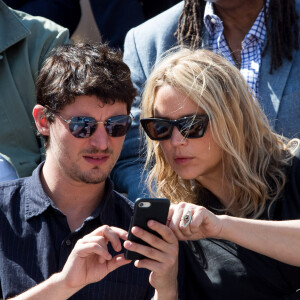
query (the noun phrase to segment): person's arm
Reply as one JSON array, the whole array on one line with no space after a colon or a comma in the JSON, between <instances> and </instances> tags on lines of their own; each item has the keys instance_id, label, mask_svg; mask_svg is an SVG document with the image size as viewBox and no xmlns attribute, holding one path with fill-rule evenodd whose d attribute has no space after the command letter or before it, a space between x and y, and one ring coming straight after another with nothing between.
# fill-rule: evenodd
<instances>
[{"instance_id":1,"label":"person's arm","mask_svg":"<svg viewBox=\"0 0 300 300\"><path fill-rule=\"evenodd\" d=\"M41 299L54 300L62 300L67 299L82 288L88 284L102 280L106 275L121 266L122 266L131 262L124 258L124 254L120 254L113 257L110 254L107 249L107 242L110 242L115 251L119 251L122 249L120 239L126 240L127 236L127 232L122 229L105 225L98 228L78 241L77 242L68 259L62 271L54 274L48 279L18 296L12 299L17 300L37 300Z\"/></svg>"},{"instance_id":2,"label":"person's arm","mask_svg":"<svg viewBox=\"0 0 300 300\"><path fill-rule=\"evenodd\" d=\"M220 233L218 238L229 240L251 250L265 255L285 263L297 266L300 266L300 220L278 221L268 221L248 219L230 217L228 216L219 216L222 223L222 230Z\"/></svg>"},{"instance_id":3,"label":"person's arm","mask_svg":"<svg viewBox=\"0 0 300 300\"><path fill-rule=\"evenodd\" d=\"M103 41L108 43L110 47L119 48L123 49L124 39L128 31L132 28L140 24L145 21L145 20L140 2L137 0L90 0L91 9L93 13L94 17Z\"/></svg>"},{"instance_id":4,"label":"person's arm","mask_svg":"<svg viewBox=\"0 0 300 300\"><path fill-rule=\"evenodd\" d=\"M69 29L71 36L76 28L80 20L81 15L81 11L80 4L79 0L20 0L4 0L5 3L10 7L14 9L22 11L34 16L41 16L50 20L64 27Z\"/></svg>"},{"instance_id":5,"label":"person's arm","mask_svg":"<svg viewBox=\"0 0 300 300\"><path fill-rule=\"evenodd\" d=\"M175 235L169 227L158 222L151 220L147 224L149 228L159 233L161 238L158 237L138 227L132 227L132 233L149 244L151 246L146 246L129 241L124 241L124 247L129 250L134 251L146 256L144 259L135 261L135 266L139 268L148 268L151 272L149 279L150 284L155 288L154 300L173 300L178 299L178 285L177 281L178 267L178 241Z\"/></svg>"},{"instance_id":6,"label":"person's arm","mask_svg":"<svg viewBox=\"0 0 300 300\"><path fill-rule=\"evenodd\" d=\"M223 215L215 215L204 207L182 202L182 203L172 206L170 210L169 218L172 218L170 226L179 240L195 240L205 238L214 238L227 240L235 243L243 247L267 256L282 262L300 267L300 220L278 221L269 221L240 218ZM191 214L191 221L185 228L183 218L189 210Z\"/></svg>"}]
</instances>

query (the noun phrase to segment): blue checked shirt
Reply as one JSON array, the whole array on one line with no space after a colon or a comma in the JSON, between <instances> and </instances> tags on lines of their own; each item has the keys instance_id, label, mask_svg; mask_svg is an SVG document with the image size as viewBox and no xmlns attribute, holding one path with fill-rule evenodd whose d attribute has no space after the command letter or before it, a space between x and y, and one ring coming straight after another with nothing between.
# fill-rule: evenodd
<instances>
[{"instance_id":1,"label":"blue checked shirt","mask_svg":"<svg viewBox=\"0 0 300 300\"><path fill-rule=\"evenodd\" d=\"M264 46L266 31L264 20L264 13L262 8L256 20L242 42L241 63L240 71L249 85L256 95L258 95L259 79L259 71L261 63L261 56ZM211 2L207 2L204 15L204 23L209 34L209 46L213 52L217 53L225 57L231 63L236 66L236 64L231 54L229 47L223 34L223 30L224 28L221 20L214 12L213 6Z\"/></svg>"}]
</instances>

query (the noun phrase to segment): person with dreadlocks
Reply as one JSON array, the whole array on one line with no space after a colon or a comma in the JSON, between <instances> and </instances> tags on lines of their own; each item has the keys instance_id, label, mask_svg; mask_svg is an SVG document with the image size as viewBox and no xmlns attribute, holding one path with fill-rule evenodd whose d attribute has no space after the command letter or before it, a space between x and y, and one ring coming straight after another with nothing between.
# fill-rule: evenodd
<instances>
[{"instance_id":1,"label":"person with dreadlocks","mask_svg":"<svg viewBox=\"0 0 300 300\"><path fill-rule=\"evenodd\" d=\"M220 54L238 68L253 90L273 129L278 133L290 138L300 137L300 77L299 24L300 0L187 0L179 3L163 13L129 31L125 39L124 52L124 60L131 70L131 76L135 86L141 96L144 84L150 73L151 69L160 59L164 52L176 46L183 46L191 48L206 48ZM137 174L143 161L143 155L139 155L139 151L143 142L138 130L139 126L140 104L141 99L139 95L134 102L132 110L134 117L133 125L126 138L122 154L113 172L112 177L118 189L127 193L132 200L134 193L138 194L142 190L137 188Z\"/></svg>"}]
</instances>

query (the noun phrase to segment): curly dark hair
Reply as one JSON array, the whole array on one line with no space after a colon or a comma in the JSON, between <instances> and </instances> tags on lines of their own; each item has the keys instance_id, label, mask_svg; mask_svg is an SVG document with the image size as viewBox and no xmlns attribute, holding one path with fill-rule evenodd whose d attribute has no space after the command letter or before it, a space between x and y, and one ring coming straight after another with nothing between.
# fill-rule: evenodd
<instances>
[{"instance_id":1,"label":"curly dark hair","mask_svg":"<svg viewBox=\"0 0 300 300\"><path fill-rule=\"evenodd\" d=\"M108 48L107 44L88 44L79 43L60 46L47 58L41 70L37 80L37 103L45 107L45 115L51 124L54 120L53 111L59 111L69 104L75 102L75 97L83 95L92 96L97 96L102 102L112 104L116 101L126 103L127 107L127 111L129 114L133 100L137 94L130 77L130 71L128 67L122 60L122 51ZM47 147L48 137L43 136Z\"/></svg>"},{"instance_id":2,"label":"curly dark hair","mask_svg":"<svg viewBox=\"0 0 300 300\"><path fill-rule=\"evenodd\" d=\"M291 61L293 49L299 49L299 39L298 16L296 9L295 0L270 0L268 11L266 8L266 4L267 0L264 0L264 11L267 35L267 40L264 51L262 55L266 54L266 49L270 46L271 55L270 74L282 65L284 57ZM203 19L206 2L205 0L185 0L184 8L180 17L177 30L175 33L179 45L185 45L193 49L199 48L201 45L203 30L204 26Z\"/></svg>"}]
</instances>

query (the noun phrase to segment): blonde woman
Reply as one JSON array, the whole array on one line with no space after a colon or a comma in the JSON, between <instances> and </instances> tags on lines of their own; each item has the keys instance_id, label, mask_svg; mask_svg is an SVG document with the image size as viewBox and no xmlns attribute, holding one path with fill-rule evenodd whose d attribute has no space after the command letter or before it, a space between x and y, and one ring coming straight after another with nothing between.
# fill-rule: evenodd
<instances>
[{"instance_id":1,"label":"blonde woman","mask_svg":"<svg viewBox=\"0 0 300 300\"><path fill-rule=\"evenodd\" d=\"M169 55L154 69L147 82L143 97L141 123L148 136L147 143L147 163L150 168L149 178L149 188L156 186L156 194L169 198L174 204L170 211L170 226L180 240L186 240L181 244L185 263L180 266L180 272L185 284L184 294L187 299L233 299L289 299L300 296L297 292L300 287L300 220L300 171L300 153L299 140L287 140L272 131L256 99L238 70L223 58L209 51L184 49Z\"/></svg>"}]
</instances>

